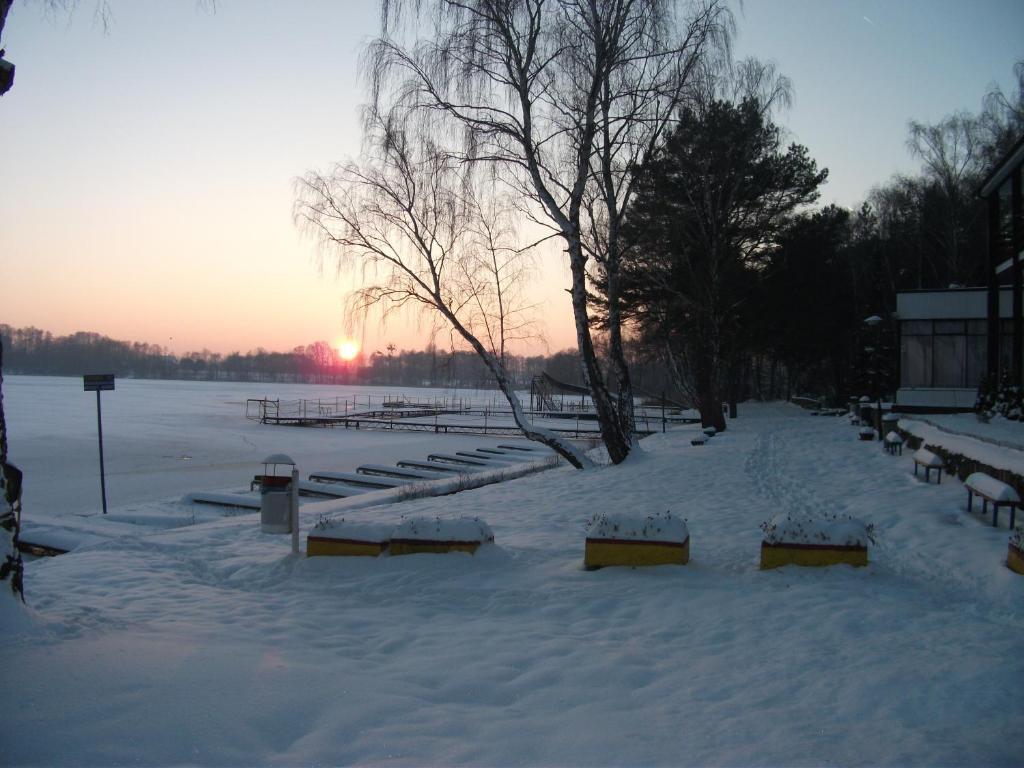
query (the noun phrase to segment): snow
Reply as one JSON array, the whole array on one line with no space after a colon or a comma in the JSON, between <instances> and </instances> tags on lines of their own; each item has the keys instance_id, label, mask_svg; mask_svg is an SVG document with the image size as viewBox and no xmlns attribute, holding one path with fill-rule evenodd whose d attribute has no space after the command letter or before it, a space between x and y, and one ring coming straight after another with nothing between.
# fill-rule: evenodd
<instances>
[{"instance_id":1,"label":"snow","mask_svg":"<svg viewBox=\"0 0 1024 768\"><path fill-rule=\"evenodd\" d=\"M1020 503L1020 496L1012 487L984 473L977 472L969 475L965 480L964 485L993 501Z\"/></svg>"},{"instance_id":2,"label":"snow","mask_svg":"<svg viewBox=\"0 0 1024 768\"><path fill-rule=\"evenodd\" d=\"M358 522L345 520L344 518L336 519L322 518L309 533L320 538L349 540L379 543L390 539L395 528L394 524L388 523L360 521Z\"/></svg>"},{"instance_id":3,"label":"snow","mask_svg":"<svg viewBox=\"0 0 1024 768\"><path fill-rule=\"evenodd\" d=\"M18 701L6 710L0 762L6 765L289 765L385 763L403 765L1018 765L1024 671L1024 578L1006 569L1007 534L966 513L960 483L915 483L910 458L863 450L843 421L811 419L792 405L743 405L715 450L690 446L698 425L652 435L624 465L576 471L565 466L462 493L383 504L403 488L301 506L303 535L325 514L356 523L390 524L401 517L485 518L496 540L475 554L368 558L292 557L288 538L260 534L257 514L240 514L167 530L118 522L102 529L110 534L67 555L26 563L27 623L12 601L0 602L0 651L6 660L4 682ZM696 546L686 567L583 570L584 525L597 511L666 510L685 517ZM846 515L874 524L871 564L863 568L759 570L760 522L784 512L792 516ZM75 485L74 473L60 474L62 423L39 407L31 425L18 413L19 429L53 434L55 450L46 483ZM197 453L208 432L199 413L167 425L154 439L164 444L187 440ZM236 461L235 432L213 439L204 462ZM377 434L361 433L367 452L386 452ZM403 435L385 434L403 455L412 455ZM333 442L351 439L339 431L315 430ZM289 444L279 446L306 466L314 466ZM265 427L269 435L302 435ZM75 490L54 488L50 499ZM93 525L94 518L60 517ZM253 472L247 460L234 473Z\"/></svg>"},{"instance_id":4,"label":"snow","mask_svg":"<svg viewBox=\"0 0 1024 768\"><path fill-rule=\"evenodd\" d=\"M793 544L867 547L871 537L871 527L860 520L844 515L835 514L816 516L781 513L761 525L764 532L764 542L768 544Z\"/></svg>"},{"instance_id":5,"label":"snow","mask_svg":"<svg viewBox=\"0 0 1024 768\"><path fill-rule=\"evenodd\" d=\"M914 462L922 467L937 468L942 469L943 463L941 459L933 453L925 448L919 448L913 455Z\"/></svg>"},{"instance_id":6,"label":"snow","mask_svg":"<svg viewBox=\"0 0 1024 768\"><path fill-rule=\"evenodd\" d=\"M443 518L436 516L432 518L427 516L404 517L392 531L390 538L403 540L426 541L473 542L481 543L494 541L494 533L487 523L476 517Z\"/></svg>"},{"instance_id":7,"label":"snow","mask_svg":"<svg viewBox=\"0 0 1024 768\"><path fill-rule=\"evenodd\" d=\"M1000 446L1024 450L1024 422L1010 420L998 415L985 422L979 421L975 413L959 413L955 414L929 414L925 416L902 416L906 420L933 426L947 433L973 437L981 442L988 442Z\"/></svg>"},{"instance_id":8,"label":"snow","mask_svg":"<svg viewBox=\"0 0 1024 768\"><path fill-rule=\"evenodd\" d=\"M1024 450L1014 447L1012 443L1000 444L977 436L951 433L945 428L917 419L901 419L899 423L900 428L921 439L929 446L942 447L948 451L970 457L996 469L1004 469L1024 476ZM965 425L971 422L965 421L956 423Z\"/></svg>"},{"instance_id":9,"label":"snow","mask_svg":"<svg viewBox=\"0 0 1024 768\"><path fill-rule=\"evenodd\" d=\"M633 512L597 512L586 525L586 537L592 539L613 539L637 541L652 541L684 543L690 536L685 520L677 516L673 516L669 509L645 514Z\"/></svg>"},{"instance_id":10,"label":"snow","mask_svg":"<svg viewBox=\"0 0 1024 768\"><path fill-rule=\"evenodd\" d=\"M892 445L900 445L904 442L902 437L899 433L894 431L890 431L885 437L885 442Z\"/></svg>"}]
</instances>

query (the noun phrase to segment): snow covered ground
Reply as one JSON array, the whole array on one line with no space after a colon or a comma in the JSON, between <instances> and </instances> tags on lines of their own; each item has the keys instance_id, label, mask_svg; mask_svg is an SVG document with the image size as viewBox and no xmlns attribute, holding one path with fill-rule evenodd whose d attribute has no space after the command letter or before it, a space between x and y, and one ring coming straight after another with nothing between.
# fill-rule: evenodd
<instances>
[{"instance_id":1,"label":"snow covered ground","mask_svg":"<svg viewBox=\"0 0 1024 768\"><path fill-rule=\"evenodd\" d=\"M260 535L256 515L247 515L86 546L72 554L28 563L26 585L32 623L16 632L10 611L1 646L7 691L17 691L18 705L6 708L0 760L4 765L240 764L707 765L1019 765L1024 711L1024 579L1004 567L1008 533L965 511L966 491L954 480L928 485L912 477L910 456L890 457L843 420L814 418L790 405L749 406L706 446L690 446L696 426L652 436L626 465L579 472L565 467L451 496L356 510L345 500L302 507L303 538L324 513L356 521L398 521L401 515L479 516L492 527L496 541L476 553L372 558L292 558L287 536ZM849 514L875 526L867 568L758 570L760 522L781 512ZM689 566L582 571L585 524L596 510L665 511L685 517L692 537ZM210 424L210 466L226 440ZM237 449L226 461L250 466L254 453Z\"/></svg>"},{"instance_id":2,"label":"snow covered ground","mask_svg":"<svg viewBox=\"0 0 1024 768\"><path fill-rule=\"evenodd\" d=\"M403 458L421 458L440 448L453 451L507 442L508 438L468 435L441 437L428 433L387 433L376 431L271 427L244 418L247 397L328 398L368 392L371 388L252 383L189 382L118 379L115 391L102 394L103 423L108 505L135 520L145 515L152 500L179 499L191 491L246 491L253 476L262 471L261 460L272 453L285 453L295 459L304 477L313 470L351 471L362 463L392 463ZM13 462L25 472L24 506L29 518L99 513L101 506L99 480L95 394L84 392L80 378L4 376L4 395ZM478 393L461 389L459 397L493 398L494 392ZM451 390L408 390L422 396L452 394ZM387 389L377 389L382 398Z\"/></svg>"}]
</instances>

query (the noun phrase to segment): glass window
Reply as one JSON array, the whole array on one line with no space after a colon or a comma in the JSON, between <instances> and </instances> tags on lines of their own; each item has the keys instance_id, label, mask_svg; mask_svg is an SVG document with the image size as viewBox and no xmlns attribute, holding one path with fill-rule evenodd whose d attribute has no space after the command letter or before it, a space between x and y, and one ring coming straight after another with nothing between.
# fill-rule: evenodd
<instances>
[{"instance_id":1,"label":"glass window","mask_svg":"<svg viewBox=\"0 0 1024 768\"><path fill-rule=\"evenodd\" d=\"M978 335L967 336L966 343L967 354L966 359L966 387L975 388L980 384L981 377L986 373L987 353L987 337Z\"/></svg>"},{"instance_id":2,"label":"glass window","mask_svg":"<svg viewBox=\"0 0 1024 768\"><path fill-rule=\"evenodd\" d=\"M931 386L932 337L928 336L904 336L901 340L901 387L926 387Z\"/></svg>"},{"instance_id":3,"label":"glass window","mask_svg":"<svg viewBox=\"0 0 1024 768\"><path fill-rule=\"evenodd\" d=\"M934 338L933 355L934 387L965 387L966 336L949 336L938 336Z\"/></svg>"},{"instance_id":4,"label":"glass window","mask_svg":"<svg viewBox=\"0 0 1024 768\"><path fill-rule=\"evenodd\" d=\"M969 335L979 335L983 336L987 335L987 320L971 320L967 322L967 331Z\"/></svg>"},{"instance_id":5,"label":"glass window","mask_svg":"<svg viewBox=\"0 0 1024 768\"><path fill-rule=\"evenodd\" d=\"M904 321L901 326L901 332L903 336L912 335L932 335L932 321L927 320L925 321Z\"/></svg>"},{"instance_id":6,"label":"glass window","mask_svg":"<svg viewBox=\"0 0 1024 768\"><path fill-rule=\"evenodd\" d=\"M934 333L937 335L947 335L951 334L958 335L963 335L965 332L965 325L964 321L935 321Z\"/></svg>"}]
</instances>

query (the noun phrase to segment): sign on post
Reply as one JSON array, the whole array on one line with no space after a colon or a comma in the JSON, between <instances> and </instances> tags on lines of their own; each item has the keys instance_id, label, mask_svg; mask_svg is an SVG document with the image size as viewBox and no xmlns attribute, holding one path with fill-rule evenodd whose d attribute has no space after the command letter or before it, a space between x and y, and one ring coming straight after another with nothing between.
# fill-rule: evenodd
<instances>
[{"instance_id":1,"label":"sign on post","mask_svg":"<svg viewBox=\"0 0 1024 768\"><path fill-rule=\"evenodd\" d=\"M83 376L84 391L96 391L98 436L100 468L101 491L103 514L107 514L107 505L105 489L105 478L103 450L101 406L100 391L111 391L115 389L115 374L88 374Z\"/></svg>"},{"instance_id":2,"label":"sign on post","mask_svg":"<svg viewBox=\"0 0 1024 768\"><path fill-rule=\"evenodd\" d=\"M84 386L84 391L106 391L115 389L115 378L114 374L88 374L83 376Z\"/></svg>"}]
</instances>

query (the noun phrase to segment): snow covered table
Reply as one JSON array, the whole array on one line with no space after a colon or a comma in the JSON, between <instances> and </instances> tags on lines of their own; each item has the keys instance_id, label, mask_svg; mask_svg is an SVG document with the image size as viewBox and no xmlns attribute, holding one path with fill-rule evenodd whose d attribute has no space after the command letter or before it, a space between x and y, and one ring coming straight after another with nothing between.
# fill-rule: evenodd
<instances>
[{"instance_id":1,"label":"snow covered table","mask_svg":"<svg viewBox=\"0 0 1024 768\"><path fill-rule=\"evenodd\" d=\"M394 526L390 524L367 522L350 522L342 520L321 520L307 537L307 557L320 556L378 556L387 549Z\"/></svg>"},{"instance_id":2,"label":"snow covered table","mask_svg":"<svg viewBox=\"0 0 1024 768\"><path fill-rule=\"evenodd\" d=\"M1010 529L1014 529L1016 508L1020 505L1020 496L1014 488L984 473L976 472L967 477L964 483L968 493L968 511L973 513L973 497L976 495L983 499L983 515L987 513L987 504L992 502L993 510L993 528L998 526L998 510L1000 506L1010 507Z\"/></svg>"},{"instance_id":3,"label":"snow covered table","mask_svg":"<svg viewBox=\"0 0 1024 768\"><path fill-rule=\"evenodd\" d=\"M771 569L787 565L814 566L827 566L841 564L865 567L868 563L867 545L871 537L871 527L856 519L845 515L824 515L819 517L795 516L783 513L762 524L761 528L765 533L761 548L761 569Z\"/></svg>"},{"instance_id":4,"label":"snow covered table","mask_svg":"<svg viewBox=\"0 0 1024 768\"><path fill-rule=\"evenodd\" d=\"M685 521L666 511L645 515L641 513L596 513L587 524L584 567L591 570L607 566L645 566L670 564L683 565L689 561L689 532Z\"/></svg>"},{"instance_id":5,"label":"snow covered table","mask_svg":"<svg viewBox=\"0 0 1024 768\"><path fill-rule=\"evenodd\" d=\"M922 447L915 452L913 456L914 468L914 474L917 475L917 469L919 466L925 469L925 479L928 483L930 479L930 472L933 470L937 471L937 483L941 485L941 476L944 465L941 459L926 448Z\"/></svg>"},{"instance_id":6,"label":"snow covered table","mask_svg":"<svg viewBox=\"0 0 1024 768\"><path fill-rule=\"evenodd\" d=\"M494 534L488 525L478 518L461 517L456 519L445 519L437 517L414 517L403 520L391 533L390 554L395 556L422 553L445 553L455 551L467 552L473 554L482 544L494 542Z\"/></svg>"}]
</instances>

